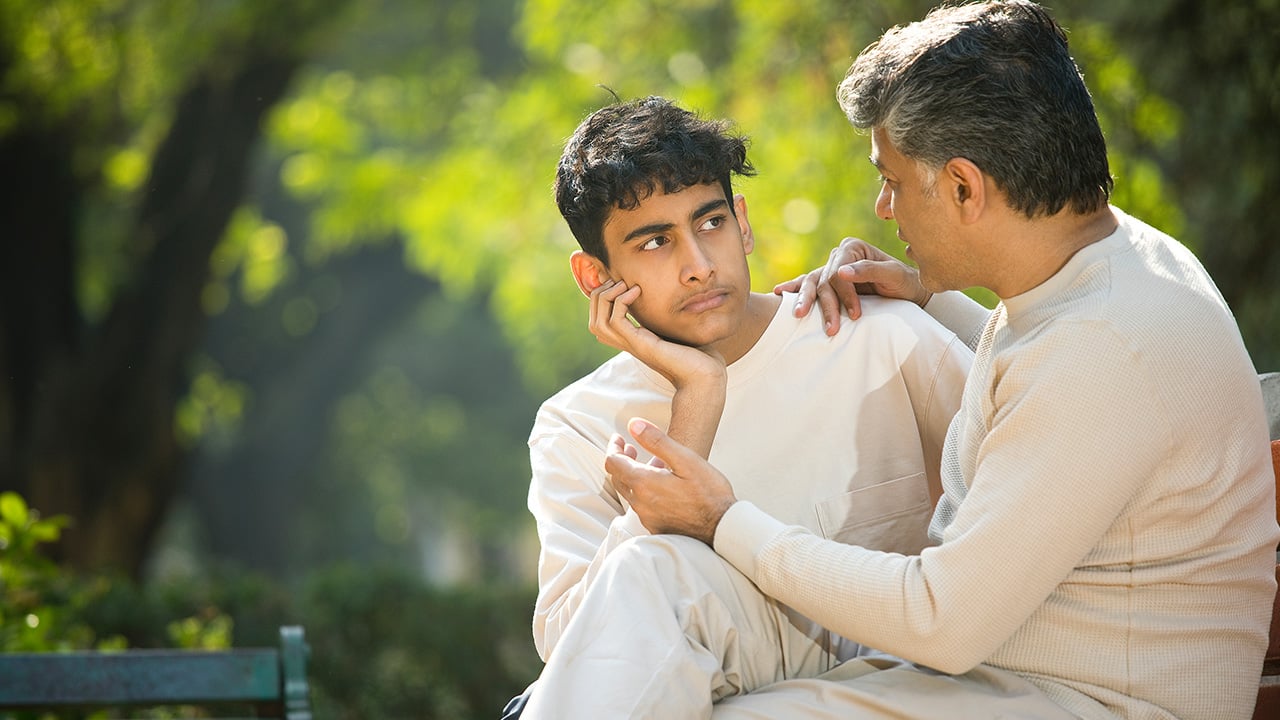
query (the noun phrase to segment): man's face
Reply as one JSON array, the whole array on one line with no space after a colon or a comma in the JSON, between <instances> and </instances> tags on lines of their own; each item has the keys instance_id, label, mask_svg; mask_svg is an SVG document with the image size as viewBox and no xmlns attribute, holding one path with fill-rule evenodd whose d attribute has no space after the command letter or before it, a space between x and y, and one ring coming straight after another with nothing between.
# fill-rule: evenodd
<instances>
[{"instance_id":1,"label":"man's face","mask_svg":"<svg viewBox=\"0 0 1280 720\"><path fill-rule=\"evenodd\" d=\"M714 183L688 187L675 193L653 193L632 210L612 210L603 230L604 242L610 260L609 275L629 286L639 286L642 294L629 308L637 322L663 338L691 346L711 346L732 337L743 321L751 284L746 258L754 244L742 196L735 198L736 217L720 184Z\"/></svg>"},{"instance_id":2,"label":"man's face","mask_svg":"<svg viewBox=\"0 0 1280 720\"><path fill-rule=\"evenodd\" d=\"M968 258L953 230L946 205L939 199L936 177L929 178L916 162L904 156L896 149L883 129L873 128L871 162L880 170L882 180L881 189L876 201L876 213L881 219L897 221L899 239L908 244L905 254L919 266L921 283L931 292L953 289L963 289L971 285L967 268Z\"/></svg>"}]
</instances>

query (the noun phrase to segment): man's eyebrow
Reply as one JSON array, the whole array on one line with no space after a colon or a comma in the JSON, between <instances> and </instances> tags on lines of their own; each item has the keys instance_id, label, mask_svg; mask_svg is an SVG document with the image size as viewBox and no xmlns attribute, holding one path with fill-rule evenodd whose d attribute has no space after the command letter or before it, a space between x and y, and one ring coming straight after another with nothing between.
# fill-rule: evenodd
<instances>
[{"instance_id":1,"label":"man's eyebrow","mask_svg":"<svg viewBox=\"0 0 1280 720\"><path fill-rule=\"evenodd\" d=\"M884 167L879 160L875 155L867 156L871 164L879 170L883 170Z\"/></svg>"}]
</instances>

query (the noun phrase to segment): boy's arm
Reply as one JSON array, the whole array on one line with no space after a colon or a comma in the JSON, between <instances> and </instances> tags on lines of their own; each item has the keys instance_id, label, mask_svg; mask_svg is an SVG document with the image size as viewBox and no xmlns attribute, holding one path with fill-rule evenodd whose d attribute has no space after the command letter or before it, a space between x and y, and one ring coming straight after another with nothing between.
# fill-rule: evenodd
<instances>
[{"instance_id":1,"label":"boy's arm","mask_svg":"<svg viewBox=\"0 0 1280 720\"><path fill-rule=\"evenodd\" d=\"M647 534L634 512L630 513L604 475L602 448L573 430L540 414L529 443L532 474L528 505L536 522L540 545L538 572L539 588L533 618L533 638L540 656L546 660L570 620L604 559L620 543L634 536Z\"/></svg>"},{"instance_id":2,"label":"boy's arm","mask_svg":"<svg viewBox=\"0 0 1280 720\"><path fill-rule=\"evenodd\" d=\"M633 323L629 315L630 306L641 294L641 287L608 280L590 294L589 328L601 343L630 354L665 377L675 387L670 425L667 434L706 459L709 455L725 402L727 373L723 358L713 350L683 345L663 339L646 328Z\"/></svg>"},{"instance_id":3,"label":"boy's arm","mask_svg":"<svg viewBox=\"0 0 1280 720\"><path fill-rule=\"evenodd\" d=\"M576 432L540 417L530 441L533 476L528 503L537 523L540 542L539 591L533 622L535 644L544 661L574 614L602 562L615 547L633 536L648 534L634 512L630 512L603 472L603 449ZM631 322L627 310L641 291L609 280L590 294L589 328L602 343L629 353L668 379L674 387L668 433L702 457L708 458L725 402L727 370L719 354L670 342Z\"/></svg>"},{"instance_id":4,"label":"boy's arm","mask_svg":"<svg viewBox=\"0 0 1280 720\"><path fill-rule=\"evenodd\" d=\"M545 661L575 612L598 570L611 551L630 538L649 534L603 472L603 448L574 431L540 415L529 443L532 480L527 504L536 521L540 544L538 575L539 589L533 620L534 645ZM700 392L705 387L696 385L677 391L672 401L672 432L704 443L708 450L699 453L706 458L721 413L723 391L713 414L705 405L717 403L714 387L710 394Z\"/></svg>"}]
</instances>

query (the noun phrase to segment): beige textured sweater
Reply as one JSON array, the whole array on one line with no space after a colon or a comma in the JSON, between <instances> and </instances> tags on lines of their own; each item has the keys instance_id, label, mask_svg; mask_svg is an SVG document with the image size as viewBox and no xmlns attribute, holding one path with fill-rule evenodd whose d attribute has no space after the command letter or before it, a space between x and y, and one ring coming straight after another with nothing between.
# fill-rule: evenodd
<instances>
[{"instance_id":1,"label":"beige textured sweater","mask_svg":"<svg viewBox=\"0 0 1280 720\"><path fill-rule=\"evenodd\" d=\"M831 543L773 518L746 501L732 507L718 527L715 548L769 593L846 637L943 671L960 674L982 662L1021 674L1080 717L1171 718L1249 718L1267 636L1277 531L1263 407L1257 378L1229 310L1199 262L1177 242L1116 210L1121 225L1113 235L1082 250L1046 283L997 307L974 337L971 311L951 293L936 297L928 309L964 338L975 337L976 359L943 452L943 492L931 529L942 542L914 557Z\"/></svg>"}]
</instances>

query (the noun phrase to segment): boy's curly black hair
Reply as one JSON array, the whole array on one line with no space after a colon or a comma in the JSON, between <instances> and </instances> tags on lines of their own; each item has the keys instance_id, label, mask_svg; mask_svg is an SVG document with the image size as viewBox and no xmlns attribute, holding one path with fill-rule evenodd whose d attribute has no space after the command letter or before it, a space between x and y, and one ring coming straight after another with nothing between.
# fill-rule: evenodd
<instances>
[{"instance_id":1,"label":"boy's curly black hair","mask_svg":"<svg viewBox=\"0 0 1280 720\"><path fill-rule=\"evenodd\" d=\"M731 173L749 177L756 172L746 156L748 138L730 133L730 122L705 120L661 97L651 96L643 99L617 103L601 108L586 118L567 142L557 168L555 198L560 211L583 251L609 265L602 229L612 209L633 209L654 192L672 193L694 185L719 182L732 209Z\"/></svg>"}]
</instances>

